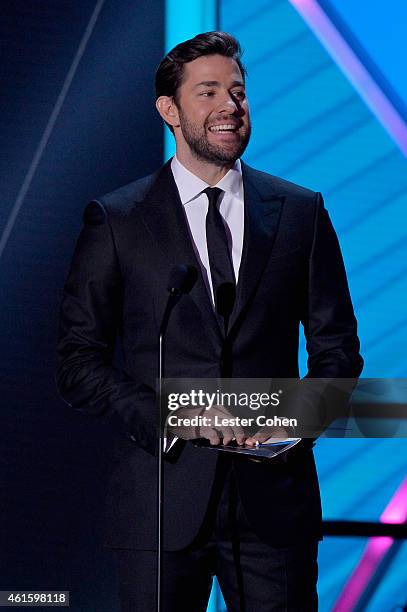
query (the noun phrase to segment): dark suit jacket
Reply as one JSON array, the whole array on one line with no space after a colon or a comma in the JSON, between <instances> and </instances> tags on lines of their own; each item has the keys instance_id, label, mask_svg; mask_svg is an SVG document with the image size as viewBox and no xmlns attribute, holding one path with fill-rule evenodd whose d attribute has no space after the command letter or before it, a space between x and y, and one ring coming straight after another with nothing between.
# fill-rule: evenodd
<instances>
[{"instance_id":1,"label":"dark suit jacket","mask_svg":"<svg viewBox=\"0 0 407 612\"><path fill-rule=\"evenodd\" d=\"M184 213L168 161L159 171L90 203L84 212L84 223L65 285L61 313L57 381L61 396L74 407L119 423L106 505L106 546L152 550L156 543L156 402L154 393L157 370L157 333L168 295L165 287L172 267L178 263L198 266ZM320 194L242 165L245 202L244 244L235 304L230 323L232 375L239 378L298 377L298 342L300 321L304 325L309 356L309 375L315 377L357 377L362 367L355 321L339 245ZM263 465L239 458L234 462L240 494L248 520L259 537L277 547L291 544L299 539L321 537L321 512L318 484L312 450L304 448L285 464ZM167 329L167 377L215 378L220 376L223 338L201 275L190 294L183 296L174 310ZM207 507L216 468L217 454L198 448L187 442L175 463L165 462L164 542L167 550L177 550L189 544L199 529ZM117 335L121 339L124 363L120 370L113 367L112 360Z\"/></svg>"}]
</instances>

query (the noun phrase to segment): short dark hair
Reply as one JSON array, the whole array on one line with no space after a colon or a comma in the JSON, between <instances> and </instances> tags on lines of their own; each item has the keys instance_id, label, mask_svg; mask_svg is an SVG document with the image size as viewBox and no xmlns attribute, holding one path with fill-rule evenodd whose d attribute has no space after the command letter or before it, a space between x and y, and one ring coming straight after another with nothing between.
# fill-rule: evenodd
<instances>
[{"instance_id":1,"label":"short dark hair","mask_svg":"<svg viewBox=\"0 0 407 612\"><path fill-rule=\"evenodd\" d=\"M200 57L217 54L225 57L229 57L235 60L240 70L244 81L247 72L241 61L242 50L238 41L229 33L217 31L213 31L200 34L175 46L162 60L159 65L156 72L155 81L156 99L161 96L166 96L173 97L177 102L177 92L182 83L184 72L184 65Z\"/></svg>"}]
</instances>

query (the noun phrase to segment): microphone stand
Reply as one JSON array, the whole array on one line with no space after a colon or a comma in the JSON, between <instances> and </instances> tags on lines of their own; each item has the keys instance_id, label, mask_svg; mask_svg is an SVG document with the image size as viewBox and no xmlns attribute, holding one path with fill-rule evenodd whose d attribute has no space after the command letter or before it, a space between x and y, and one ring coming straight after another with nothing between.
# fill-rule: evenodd
<instances>
[{"instance_id":1,"label":"microphone stand","mask_svg":"<svg viewBox=\"0 0 407 612\"><path fill-rule=\"evenodd\" d=\"M165 332L168 324L170 313L174 304L174 295L170 294L159 331L158 348L159 346L158 357L158 421L159 425L158 438L158 483L157 506L158 523L157 538L157 577L156 590L157 612L161 611L162 585L162 557L163 535L163 460L164 447L163 426L163 408L162 401L163 381L165 369L164 358L164 342Z\"/></svg>"},{"instance_id":2,"label":"microphone stand","mask_svg":"<svg viewBox=\"0 0 407 612\"><path fill-rule=\"evenodd\" d=\"M156 608L157 612L161 612L162 596L162 577L163 561L162 557L163 539L163 501L164 467L163 460L164 448L163 425L163 381L165 373L165 335L172 310L182 295L188 293L194 285L197 279L197 271L195 267L180 265L174 267L171 272L168 288L170 294L168 298L166 306L159 330L158 343L158 460L157 471L158 475L157 482L157 515L158 519L157 538L157 565L156 588Z\"/></svg>"}]
</instances>

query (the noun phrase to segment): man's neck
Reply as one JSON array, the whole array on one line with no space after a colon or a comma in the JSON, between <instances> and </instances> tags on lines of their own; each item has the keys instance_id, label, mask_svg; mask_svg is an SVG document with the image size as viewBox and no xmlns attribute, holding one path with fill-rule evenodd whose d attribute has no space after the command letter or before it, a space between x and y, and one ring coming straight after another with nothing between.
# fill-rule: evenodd
<instances>
[{"instance_id":1,"label":"man's neck","mask_svg":"<svg viewBox=\"0 0 407 612\"><path fill-rule=\"evenodd\" d=\"M213 163L197 159L190 156L183 155L182 151L176 150L176 156L178 160L186 169L205 182L210 185L216 185L227 173L234 166L235 162L231 162L224 165L216 165Z\"/></svg>"}]
</instances>

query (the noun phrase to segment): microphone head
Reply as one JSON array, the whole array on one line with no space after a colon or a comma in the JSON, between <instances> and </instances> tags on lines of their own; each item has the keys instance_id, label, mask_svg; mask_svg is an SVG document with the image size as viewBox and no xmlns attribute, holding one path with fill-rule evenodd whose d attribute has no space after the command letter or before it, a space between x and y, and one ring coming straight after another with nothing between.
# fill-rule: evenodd
<instances>
[{"instance_id":1,"label":"microphone head","mask_svg":"<svg viewBox=\"0 0 407 612\"><path fill-rule=\"evenodd\" d=\"M197 281L198 275L197 269L194 266L178 265L173 267L170 273L167 289L173 295L180 295L190 292Z\"/></svg>"},{"instance_id":2,"label":"microphone head","mask_svg":"<svg viewBox=\"0 0 407 612\"><path fill-rule=\"evenodd\" d=\"M225 318L229 318L232 312L234 305L236 294L236 287L235 283L230 282L227 282L220 284L216 291L216 310L219 315Z\"/></svg>"}]
</instances>

